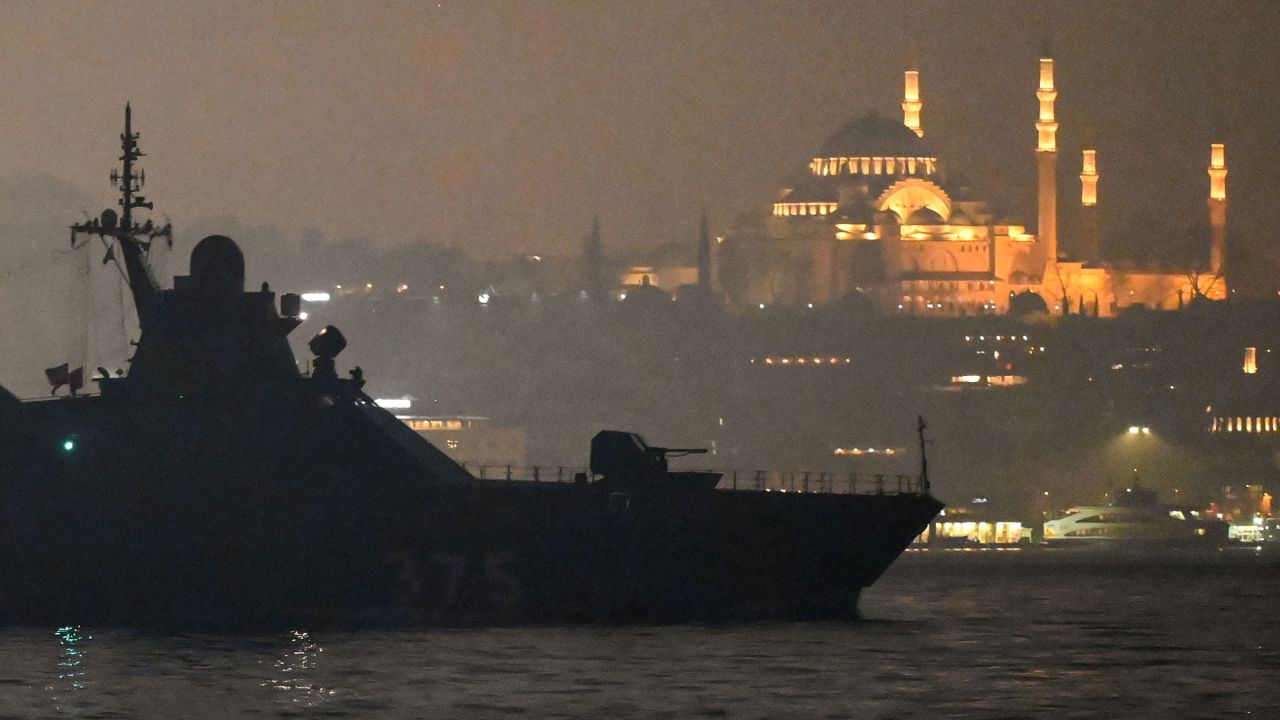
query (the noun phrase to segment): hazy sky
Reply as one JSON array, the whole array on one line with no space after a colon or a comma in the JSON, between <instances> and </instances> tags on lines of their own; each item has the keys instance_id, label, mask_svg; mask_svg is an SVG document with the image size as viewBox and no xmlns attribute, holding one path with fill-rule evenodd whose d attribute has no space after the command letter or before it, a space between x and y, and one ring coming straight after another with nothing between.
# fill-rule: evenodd
<instances>
[{"instance_id":1,"label":"hazy sky","mask_svg":"<svg viewBox=\"0 0 1280 720\"><path fill-rule=\"evenodd\" d=\"M6 174L42 173L81 187L101 204L112 197L105 175L115 160L122 104L131 99L143 138L149 193L176 223L228 212L252 223L401 242L430 238L491 255L508 251L575 252L594 212L601 214L607 245L644 245L692 237L703 205L721 230L736 213L768 200L774 184L842 123L871 109L900 117L901 73L914 45L922 76L924 129L952 173L961 172L1015 214L1031 221L1036 59L1045 30L1051 27L1059 70L1063 203L1078 199L1079 148L1087 131L1097 137L1103 203L1115 238L1141 233L1153 221L1175 228L1203 221L1209 142L1227 142L1232 222L1253 243L1272 243L1279 222L1280 2L966 2L455 2L151 2L0 4L0 160Z\"/></svg>"}]
</instances>

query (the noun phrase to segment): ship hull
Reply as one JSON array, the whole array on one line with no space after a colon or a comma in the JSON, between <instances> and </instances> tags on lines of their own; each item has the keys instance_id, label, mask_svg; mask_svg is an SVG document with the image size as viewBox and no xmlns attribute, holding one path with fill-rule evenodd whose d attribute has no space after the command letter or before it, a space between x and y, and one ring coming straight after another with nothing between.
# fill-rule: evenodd
<instances>
[{"instance_id":1,"label":"ship hull","mask_svg":"<svg viewBox=\"0 0 1280 720\"><path fill-rule=\"evenodd\" d=\"M287 519L192 522L184 528L140 525L89 532L41 532L39 547L8 545L3 560L5 583L0 595L0 622L89 622L168 627L268 627L304 622L312 626L415 625L457 626L541 623L716 622L770 619L847 619L856 616L859 593L882 573L930 518L938 504L928 498L905 496L810 496L714 491L704 498L633 498L629 508L572 486L516 489L482 486L432 495L428 504L401 507L402 524L333 521L314 534L272 528Z\"/></svg>"},{"instance_id":2,"label":"ship hull","mask_svg":"<svg viewBox=\"0 0 1280 720\"><path fill-rule=\"evenodd\" d=\"M230 423L160 407L126 410L97 398L30 404L8 414L0 504L0 622L98 622L171 627L221 627L287 625L460 625L583 622L668 622L854 617L860 590L874 582L942 507L934 498L910 494L862 495L658 488L616 492L601 484L479 480L443 484L396 455L397 446L376 432L356 443L342 442L368 425L352 412L290 423L271 419L273 433L241 413ZM74 438L74 450L62 450L63 438Z\"/></svg>"},{"instance_id":3,"label":"ship hull","mask_svg":"<svg viewBox=\"0 0 1280 720\"><path fill-rule=\"evenodd\" d=\"M861 589L872 584L942 507L933 497L914 494L787 493L639 484L622 493L609 484L486 480L446 475L453 463L432 464L430 449L409 447L419 438L366 404L232 407L193 402L143 402L91 397L10 406L0 412L0 622L97 622L174 627L221 627L285 625L459 625L582 622L670 622L853 617Z\"/></svg>"},{"instance_id":4,"label":"ship hull","mask_svg":"<svg viewBox=\"0 0 1280 720\"><path fill-rule=\"evenodd\" d=\"M728 491L611 495L572 486L537 486L530 483L481 483L453 495L447 503L465 526L423 532L403 549L390 551L398 564L396 607L407 616L426 622L666 622L849 618L856 615L859 592L874 582L941 507L930 498L914 496L860 496Z\"/></svg>"}]
</instances>

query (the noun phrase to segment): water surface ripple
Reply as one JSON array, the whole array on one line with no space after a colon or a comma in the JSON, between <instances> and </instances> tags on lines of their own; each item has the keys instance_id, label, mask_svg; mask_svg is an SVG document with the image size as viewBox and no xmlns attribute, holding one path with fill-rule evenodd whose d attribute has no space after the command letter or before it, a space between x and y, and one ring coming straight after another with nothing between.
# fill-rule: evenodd
<instances>
[{"instance_id":1,"label":"water surface ripple","mask_svg":"<svg viewBox=\"0 0 1280 720\"><path fill-rule=\"evenodd\" d=\"M863 597L863 622L709 627L571 627L330 633L294 632L258 637L192 635L163 637L74 625L0 630L0 718L221 718L225 717L634 718L1184 718L1275 717L1280 663L1280 564L1266 555L1239 551L1153 558L1071 553L910 553Z\"/></svg>"}]
</instances>

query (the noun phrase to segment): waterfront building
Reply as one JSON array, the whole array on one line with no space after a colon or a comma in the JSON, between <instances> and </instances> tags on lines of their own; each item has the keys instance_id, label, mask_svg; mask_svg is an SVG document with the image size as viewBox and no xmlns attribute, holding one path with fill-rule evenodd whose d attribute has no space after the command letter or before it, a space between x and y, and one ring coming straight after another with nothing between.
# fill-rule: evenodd
<instances>
[{"instance_id":1,"label":"waterfront building","mask_svg":"<svg viewBox=\"0 0 1280 720\"><path fill-rule=\"evenodd\" d=\"M525 472L528 461L526 432L521 428L495 422L486 417L457 415L445 416L428 416L405 414L396 414L397 418L412 430L427 439L451 458L478 476L484 471L489 477L500 477L509 470L516 473Z\"/></svg>"}]
</instances>

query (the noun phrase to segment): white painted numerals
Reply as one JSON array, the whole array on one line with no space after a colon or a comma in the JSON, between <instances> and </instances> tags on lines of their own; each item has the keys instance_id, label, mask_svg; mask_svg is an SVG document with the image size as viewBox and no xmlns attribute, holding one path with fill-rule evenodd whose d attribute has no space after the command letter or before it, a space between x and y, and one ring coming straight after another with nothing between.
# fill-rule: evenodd
<instances>
[{"instance_id":1,"label":"white painted numerals","mask_svg":"<svg viewBox=\"0 0 1280 720\"><path fill-rule=\"evenodd\" d=\"M485 602L494 609L513 610L519 607L524 591L512 569L513 551L494 551L475 556L459 553L434 553L424 557L399 551L388 558L388 564L397 569L398 589L394 599L397 605L403 607L431 607L447 609L478 601Z\"/></svg>"}]
</instances>

